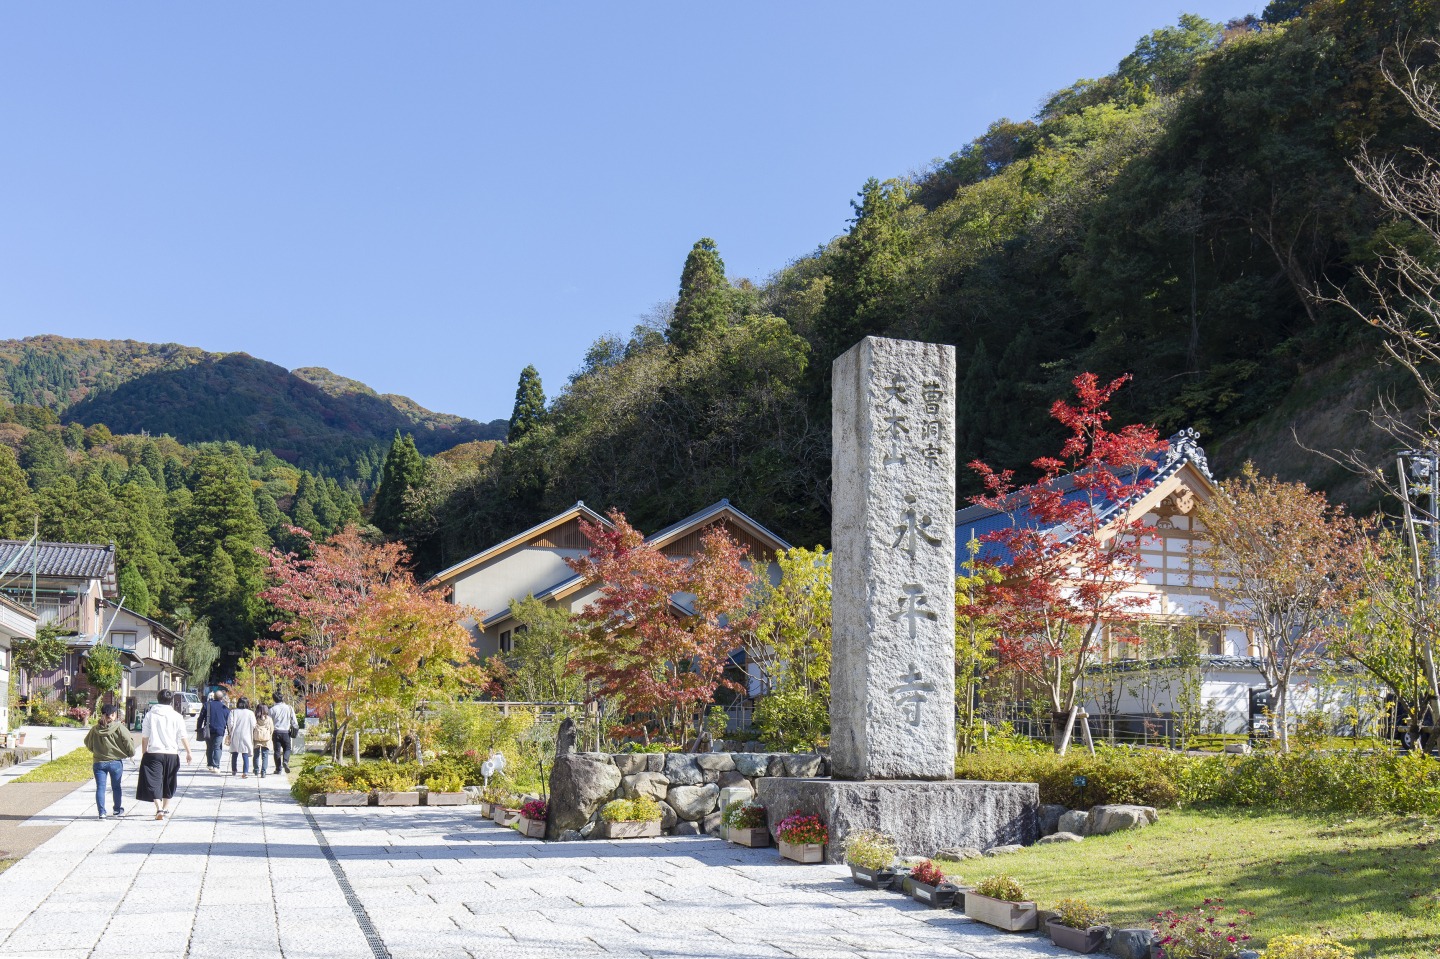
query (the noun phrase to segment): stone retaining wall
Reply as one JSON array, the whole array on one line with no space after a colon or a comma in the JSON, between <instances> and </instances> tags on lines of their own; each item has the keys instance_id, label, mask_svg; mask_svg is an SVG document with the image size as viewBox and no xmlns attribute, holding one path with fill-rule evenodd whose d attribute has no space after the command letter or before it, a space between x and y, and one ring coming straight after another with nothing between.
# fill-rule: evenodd
<instances>
[{"instance_id":1,"label":"stone retaining wall","mask_svg":"<svg viewBox=\"0 0 1440 959\"><path fill-rule=\"evenodd\" d=\"M754 797L759 780L768 777L806 778L830 775L829 758L819 754L738 752L698 753L574 753L558 756L551 776L547 839L584 839L596 834L600 808L611 799L648 797L659 801L662 812L662 835L691 835L717 832L725 803Z\"/></svg>"}]
</instances>

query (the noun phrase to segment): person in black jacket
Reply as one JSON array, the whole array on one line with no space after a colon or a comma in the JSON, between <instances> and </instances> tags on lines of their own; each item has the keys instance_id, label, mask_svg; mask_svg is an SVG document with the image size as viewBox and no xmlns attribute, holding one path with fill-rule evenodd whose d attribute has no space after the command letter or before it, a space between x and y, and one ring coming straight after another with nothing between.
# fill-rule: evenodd
<instances>
[{"instance_id":1,"label":"person in black jacket","mask_svg":"<svg viewBox=\"0 0 1440 959\"><path fill-rule=\"evenodd\" d=\"M220 772L220 761L230 710L225 701L224 692L216 690L202 708L197 719L196 736L206 741L207 766L211 772Z\"/></svg>"}]
</instances>

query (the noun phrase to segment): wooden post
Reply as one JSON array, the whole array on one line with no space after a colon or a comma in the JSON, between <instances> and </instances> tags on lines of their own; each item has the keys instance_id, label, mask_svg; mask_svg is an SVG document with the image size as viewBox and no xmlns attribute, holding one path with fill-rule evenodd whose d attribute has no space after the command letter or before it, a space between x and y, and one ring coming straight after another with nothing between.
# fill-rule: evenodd
<instances>
[{"instance_id":1,"label":"wooden post","mask_svg":"<svg viewBox=\"0 0 1440 959\"><path fill-rule=\"evenodd\" d=\"M1083 709L1078 711L1077 716L1081 722L1082 735L1086 746L1090 755L1095 755L1095 749L1093 741L1091 728L1088 719L1088 713Z\"/></svg>"},{"instance_id":2,"label":"wooden post","mask_svg":"<svg viewBox=\"0 0 1440 959\"><path fill-rule=\"evenodd\" d=\"M1059 755L1063 756L1067 754L1070 743L1072 738L1074 726L1077 718L1078 707L1072 706L1067 718L1058 751Z\"/></svg>"}]
</instances>

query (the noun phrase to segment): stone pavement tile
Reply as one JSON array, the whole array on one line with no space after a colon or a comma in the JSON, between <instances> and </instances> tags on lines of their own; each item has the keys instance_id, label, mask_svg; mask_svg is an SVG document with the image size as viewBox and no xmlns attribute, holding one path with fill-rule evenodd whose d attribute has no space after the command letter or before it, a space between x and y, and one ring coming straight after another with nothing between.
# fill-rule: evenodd
<instances>
[{"instance_id":1,"label":"stone pavement tile","mask_svg":"<svg viewBox=\"0 0 1440 959\"><path fill-rule=\"evenodd\" d=\"M149 935L160 935L189 937L194 917L193 911L173 911L141 914L135 913L119 914L112 916L104 931L104 938L108 941L112 936Z\"/></svg>"}]
</instances>

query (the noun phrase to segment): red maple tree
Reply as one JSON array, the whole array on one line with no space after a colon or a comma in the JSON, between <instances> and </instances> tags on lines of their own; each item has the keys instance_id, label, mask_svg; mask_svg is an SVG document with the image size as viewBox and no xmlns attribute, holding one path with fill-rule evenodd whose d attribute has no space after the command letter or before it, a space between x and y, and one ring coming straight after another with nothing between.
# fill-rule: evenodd
<instances>
[{"instance_id":1,"label":"red maple tree","mask_svg":"<svg viewBox=\"0 0 1440 959\"><path fill-rule=\"evenodd\" d=\"M1105 408L1114 393L1130 379L1127 374L1102 385L1094 374L1084 372L1073 380L1077 401L1056 400L1049 412L1070 432L1058 456L1038 458L1033 464L1041 475L1033 483L1016 486L1012 470L997 471L977 460L969 465L980 475L987 492L971 501L1011 516L1010 525L983 535L982 540L1000 547L999 581L982 590L967 615L991 615L999 625L997 651L1000 665L1047 694L1057 719L1074 711L1085 666L1095 658L1106 627L1134 623L1150 605L1149 598L1133 589L1145 574L1140 545L1156 531L1128 507L1154 486L1147 469L1167 446L1152 426L1134 424L1113 432L1108 426L1111 416Z\"/></svg>"},{"instance_id":2,"label":"red maple tree","mask_svg":"<svg viewBox=\"0 0 1440 959\"><path fill-rule=\"evenodd\" d=\"M740 688L723 676L730 652L740 646L739 619L755 577L744 563L746 550L717 525L702 533L700 550L693 559L668 557L631 526L619 510L610 510L611 527L581 521L582 531L592 545L588 555L567 561L577 573L604 586L598 599L580 614L580 648L572 664L592 685L595 696L612 698L627 724L618 731L621 735L649 735L653 731L671 742L681 737L693 720L698 735L699 706L710 701L718 687ZM675 598L684 602L689 611L675 608Z\"/></svg>"}]
</instances>

